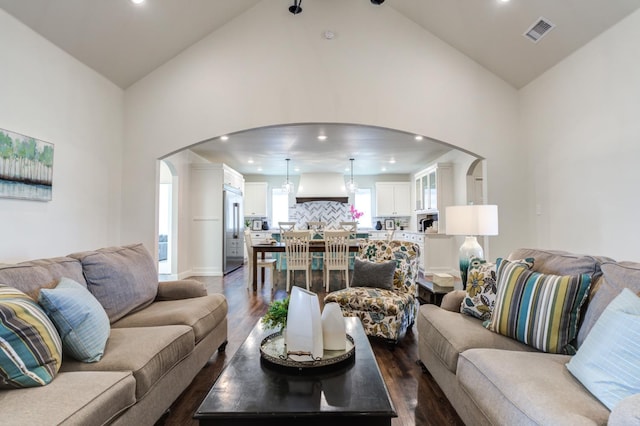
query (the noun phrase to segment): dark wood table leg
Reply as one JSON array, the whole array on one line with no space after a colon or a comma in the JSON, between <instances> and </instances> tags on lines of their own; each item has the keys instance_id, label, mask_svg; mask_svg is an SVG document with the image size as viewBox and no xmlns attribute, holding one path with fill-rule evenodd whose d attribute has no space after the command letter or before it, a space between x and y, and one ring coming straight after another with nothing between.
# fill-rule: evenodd
<instances>
[{"instance_id":1,"label":"dark wood table leg","mask_svg":"<svg viewBox=\"0 0 640 426\"><path fill-rule=\"evenodd\" d=\"M257 291L257 251L254 247L253 253L252 276L252 285L253 291ZM262 252L262 256L264 259L264 252Z\"/></svg>"}]
</instances>

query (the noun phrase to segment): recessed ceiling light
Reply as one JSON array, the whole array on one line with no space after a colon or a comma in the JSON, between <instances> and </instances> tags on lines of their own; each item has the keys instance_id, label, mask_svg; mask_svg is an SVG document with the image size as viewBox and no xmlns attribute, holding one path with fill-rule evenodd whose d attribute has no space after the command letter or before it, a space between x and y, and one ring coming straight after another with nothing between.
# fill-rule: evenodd
<instances>
[{"instance_id":1,"label":"recessed ceiling light","mask_svg":"<svg viewBox=\"0 0 640 426\"><path fill-rule=\"evenodd\" d=\"M382 167L381 170L382 171L384 172L387 171L386 167Z\"/></svg>"},{"instance_id":2,"label":"recessed ceiling light","mask_svg":"<svg viewBox=\"0 0 640 426\"><path fill-rule=\"evenodd\" d=\"M248 162L249 164L253 164L254 162L254 160L253 159L249 159Z\"/></svg>"},{"instance_id":3,"label":"recessed ceiling light","mask_svg":"<svg viewBox=\"0 0 640 426\"><path fill-rule=\"evenodd\" d=\"M325 141L327 138L327 136L325 135L320 135L316 138L321 141Z\"/></svg>"},{"instance_id":4,"label":"recessed ceiling light","mask_svg":"<svg viewBox=\"0 0 640 426\"><path fill-rule=\"evenodd\" d=\"M327 40L331 40L335 38L336 37L336 33L330 30L326 30L322 32L322 37Z\"/></svg>"},{"instance_id":5,"label":"recessed ceiling light","mask_svg":"<svg viewBox=\"0 0 640 426\"><path fill-rule=\"evenodd\" d=\"M509 2L511 0L499 0L500 2L505 3Z\"/></svg>"},{"instance_id":6,"label":"recessed ceiling light","mask_svg":"<svg viewBox=\"0 0 640 426\"><path fill-rule=\"evenodd\" d=\"M146 0L131 0L132 3L136 4L140 4L144 2Z\"/></svg>"},{"instance_id":7,"label":"recessed ceiling light","mask_svg":"<svg viewBox=\"0 0 640 426\"><path fill-rule=\"evenodd\" d=\"M421 141L423 140L423 136L419 135L417 135L413 138L417 141Z\"/></svg>"},{"instance_id":8,"label":"recessed ceiling light","mask_svg":"<svg viewBox=\"0 0 640 426\"><path fill-rule=\"evenodd\" d=\"M389 161L390 164L395 164L396 162L397 161L393 158L392 157Z\"/></svg>"},{"instance_id":9,"label":"recessed ceiling light","mask_svg":"<svg viewBox=\"0 0 640 426\"><path fill-rule=\"evenodd\" d=\"M226 135L224 135L219 138L223 141L226 141L230 138Z\"/></svg>"}]
</instances>

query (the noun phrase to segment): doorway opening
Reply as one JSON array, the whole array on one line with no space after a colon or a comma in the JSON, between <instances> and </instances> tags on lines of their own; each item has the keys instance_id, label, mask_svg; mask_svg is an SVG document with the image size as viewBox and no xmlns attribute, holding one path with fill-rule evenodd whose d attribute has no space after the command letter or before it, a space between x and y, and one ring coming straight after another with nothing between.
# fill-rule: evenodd
<instances>
[{"instance_id":1,"label":"doorway opening","mask_svg":"<svg viewBox=\"0 0 640 426\"><path fill-rule=\"evenodd\" d=\"M177 199L174 195L177 185L175 185L176 176L170 163L162 160L160 166L158 196L158 273L162 275L171 275L175 273L177 262L176 250L177 234L176 229L177 219L176 214L177 212L175 204Z\"/></svg>"}]
</instances>

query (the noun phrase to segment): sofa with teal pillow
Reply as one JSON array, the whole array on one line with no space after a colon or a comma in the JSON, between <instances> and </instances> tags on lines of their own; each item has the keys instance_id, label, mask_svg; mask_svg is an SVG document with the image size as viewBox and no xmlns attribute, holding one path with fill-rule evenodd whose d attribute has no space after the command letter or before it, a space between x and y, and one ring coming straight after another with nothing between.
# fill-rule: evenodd
<instances>
[{"instance_id":1,"label":"sofa with teal pillow","mask_svg":"<svg viewBox=\"0 0 640 426\"><path fill-rule=\"evenodd\" d=\"M208 294L203 284L193 280L158 282L155 262L142 243L71 254L69 256L0 265L0 423L7 419L13 424L70 424L112 425L154 424L189 384L217 349L223 351L227 340L227 303L223 294Z\"/></svg>"},{"instance_id":2,"label":"sofa with teal pillow","mask_svg":"<svg viewBox=\"0 0 640 426\"><path fill-rule=\"evenodd\" d=\"M640 405L637 338L638 334L637 296L640 292L640 263L615 261L607 257L583 255L553 250L517 249L496 270L496 300L489 319L484 321L457 309L465 299L466 291L460 290L447 294L442 304L447 310L434 305L422 305L418 313L419 359L435 380L466 424L569 425L617 425L640 424ZM533 266L530 270L513 260L533 258Z\"/></svg>"}]
</instances>

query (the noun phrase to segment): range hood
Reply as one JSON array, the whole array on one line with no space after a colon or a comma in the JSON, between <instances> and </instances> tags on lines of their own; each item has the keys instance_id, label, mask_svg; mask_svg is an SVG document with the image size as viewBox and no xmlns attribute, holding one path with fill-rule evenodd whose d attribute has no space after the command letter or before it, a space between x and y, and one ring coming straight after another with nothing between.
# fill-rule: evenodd
<instances>
[{"instance_id":1,"label":"range hood","mask_svg":"<svg viewBox=\"0 0 640 426\"><path fill-rule=\"evenodd\" d=\"M296 203L301 203L317 201L331 201L343 203L348 203L348 197L345 186L345 180L343 175L339 173L307 173L301 175L299 180L298 189L296 196Z\"/></svg>"}]
</instances>

